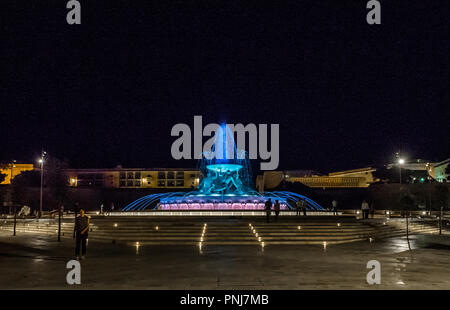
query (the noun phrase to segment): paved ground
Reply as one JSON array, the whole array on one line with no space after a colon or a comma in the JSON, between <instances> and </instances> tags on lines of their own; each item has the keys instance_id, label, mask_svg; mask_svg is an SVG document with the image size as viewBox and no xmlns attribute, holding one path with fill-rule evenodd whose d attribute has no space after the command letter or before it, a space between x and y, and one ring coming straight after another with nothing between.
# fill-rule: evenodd
<instances>
[{"instance_id":1,"label":"paved ground","mask_svg":"<svg viewBox=\"0 0 450 310\"><path fill-rule=\"evenodd\" d=\"M82 285L75 288L65 283L66 269L66 262L72 258L72 240L64 240L60 243L56 242L53 237L36 237L31 235L12 237L3 231L0 235L0 289L450 289L450 237L425 235L412 237L409 250L407 241L403 238L395 238L374 242L359 242L347 244L328 246L326 250L321 246L266 246L263 251L259 246L209 246L202 248L202 253L197 246L142 246L137 250L135 246L120 245L90 242L88 249L88 258L82 262ZM379 260L381 264L381 285L369 286L366 282L366 262L373 259Z\"/></svg>"}]
</instances>

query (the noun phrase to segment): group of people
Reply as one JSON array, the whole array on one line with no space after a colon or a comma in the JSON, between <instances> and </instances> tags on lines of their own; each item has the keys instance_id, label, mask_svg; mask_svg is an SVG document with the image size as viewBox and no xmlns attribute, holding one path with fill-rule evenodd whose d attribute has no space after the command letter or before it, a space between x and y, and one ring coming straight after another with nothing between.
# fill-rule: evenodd
<instances>
[{"instance_id":1,"label":"group of people","mask_svg":"<svg viewBox=\"0 0 450 310\"><path fill-rule=\"evenodd\" d=\"M278 200L277 199L273 205L271 198L270 198L265 202L266 218L268 224L270 221L270 217L272 208L272 204L275 212L275 222L276 220L277 222L280 211L280 204Z\"/></svg>"},{"instance_id":2,"label":"group of people","mask_svg":"<svg viewBox=\"0 0 450 310\"><path fill-rule=\"evenodd\" d=\"M275 201L274 205L270 197L265 203L266 217L267 222L269 223L270 221L270 217L272 208L272 206L275 212L275 222L276 220L277 222L280 211L280 204L279 200L275 200ZM305 217L307 215L307 211L306 204L305 200L301 199L296 202L297 217L301 215L302 212Z\"/></svg>"},{"instance_id":3,"label":"group of people","mask_svg":"<svg viewBox=\"0 0 450 310\"><path fill-rule=\"evenodd\" d=\"M364 219L369 219L369 213L372 219L374 216L375 210L373 201L369 206L369 203L365 200L364 199L361 205L362 217ZM338 215L337 202L336 200L333 200L331 206L331 212L333 212L336 216Z\"/></svg>"}]
</instances>

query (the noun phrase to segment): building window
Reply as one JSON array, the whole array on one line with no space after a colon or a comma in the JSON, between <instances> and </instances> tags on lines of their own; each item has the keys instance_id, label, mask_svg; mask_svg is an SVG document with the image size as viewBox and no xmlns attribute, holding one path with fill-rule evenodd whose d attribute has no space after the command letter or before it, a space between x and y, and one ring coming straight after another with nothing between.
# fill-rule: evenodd
<instances>
[{"instance_id":1,"label":"building window","mask_svg":"<svg viewBox=\"0 0 450 310\"><path fill-rule=\"evenodd\" d=\"M176 182L176 186L184 186L184 180L177 180Z\"/></svg>"},{"instance_id":2,"label":"building window","mask_svg":"<svg viewBox=\"0 0 450 310\"><path fill-rule=\"evenodd\" d=\"M165 179L165 172L158 172L158 179Z\"/></svg>"},{"instance_id":3,"label":"building window","mask_svg":"<svg viewBox=\"0 0 450 310\"><path fill-rule=\"evenodd\" d=\"M131 187L132 185L133 187L133 181L127 181L127 186Z\"/></svg>"},{"instance_id":4,"label":"building window","mask_svg":"<svg viewBox=\"0 0 450 310\"><path fill-rule=\"evenodd\" d=\"M176 175L176 179L184 179L184 172L177 172Z\"/></svg>"},{"instance_id":5,"label":"building window","mask_svg":"<svg viewBox=\"0 0 450 310\"><path fill-rule=\"evenodd\" d=\"M120 172L120 179L125 179L125 175L126 176L125 172Z\"/></svg>"},{"instance_id":6,"label":"building window","mask_svg":"<svg viewBox=\"0 0 450 310\"><path fill-rule=\"evenodd\" d=\"M122 181L121 179L120 183L120 187L125 187L125 181Z\"/></svg>"},{"instance_id":7,"label":"building window","mask_svg":"<svg viewBox=\"0 0 450 310\"><path fill-rule=\"evenodd\" d=\"M167 186L175 186L175 181L173 180L168 180L167 182Z\"/></svg>"},{"instance_id":8,"label":"building window","mask_svg":"<svg viewBox=\"0 0 450 310\"><path fill-rule=\"evenodd\" d=\"M141 182L139 181L135 181L135 186L141 186Z\"/></svg>"},{"instance_id":9,"label":"building window","mask_svg":"<svg viewBox=\"0 0 450 310\"><path fill-rule=\"evenodd\" d=\"M130 179L134 179L134 173L132 172L128 172L127 174L127 178Z\"/></svg>"},{"instance_id":10,"label":"building window","mask_svg":"<svg viewBox=\"0 0 450 310\"><path fill-rule=\"evenodd\" d=\"M173 171L169 171L168 173L167 171L167 179L174 179L175 177L175 175Z\"/></svg>"},{"instance_id":11,"label":"building window","mask_svg":"<svg viewBox=\"0 0 450 310\"><path fill-rule=\"evenodd\" d=\"M161 187L165 186L165 181L158 181L158 186Z\"/></svg>"},{"instance_id":12,"label":"building window","mask_svg":"<svg viewBox=\"0 0 450 310\"><path fill-rule=\"evenodd\" d=\"M135 172L135 179L140 179L141 177L141 173L139 172Z\"/></svg>"}]
</instances>

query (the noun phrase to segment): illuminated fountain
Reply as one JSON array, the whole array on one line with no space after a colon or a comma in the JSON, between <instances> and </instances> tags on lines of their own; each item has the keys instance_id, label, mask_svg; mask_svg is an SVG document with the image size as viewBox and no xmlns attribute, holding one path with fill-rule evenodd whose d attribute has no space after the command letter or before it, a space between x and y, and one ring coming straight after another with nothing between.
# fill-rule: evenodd
<instances>
[{"instance_id":1,"label":"illuminated fountain","mask_svg":"<svg viewBox=\"0 0 450 310\"><path fill-rule=\"evenodd\" d=\"M324 210L321 206L309 198L295 193L283 191L266 192L262 194L253 189L251 168L247 152L236 148L232 132L225 124L218 128L219 134L216 134L215 139L210 151L203 152L199 164L202 179L196 190L188 192L175 192L147 195L125 206L122 211L167 210L264 210L264 203L271 197L273 204L278 199L281 210L295 209L296 202L303 199L308 210Z\"/></svg>"}]
</instances>

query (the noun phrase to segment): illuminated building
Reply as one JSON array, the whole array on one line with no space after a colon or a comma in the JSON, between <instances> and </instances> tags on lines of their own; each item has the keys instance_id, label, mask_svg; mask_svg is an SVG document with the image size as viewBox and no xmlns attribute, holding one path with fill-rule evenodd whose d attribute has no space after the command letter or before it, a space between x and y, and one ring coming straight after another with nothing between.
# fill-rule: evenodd
<instances>
[{"instance_id":1,"label":"illuminated building","mask_svg":"<svg viewBox=\"0 0 450 310\"><path fill-rule=\"evenodd\" d=\"M323 175L315 171L307 170L277 171L268 171L264 172L264 175L258 177L257 182L257 186L259 190L276 188L283 181L293 183L300 183L312 188L365 188L377 180L373 178L373 173L376 169L370 167L329 173L328 175Z\"/></svg>"},{"instance_id":2,"label":"illuminated building","mask_svg":"<svg viewBox=\"0 0 450 310\"><path fill-rule=\"evenodd\" d=\"M439 162L432 162L421 159L416 159L408 161L402 164L402 169L414 171L424 171L430 177L435 180L439 182L450 182L450 173L449 168L450 158ZM398 164L390 164L386 166L389 169L394 168L398 166Z\"/></svg>"},{"instance_id":3,"label":"illuminated building","mask_svg":"<svg viewBox=\"0 0 450 310\"><path fill-rule=\"evenodd\" d=\"M65 170L70 186L75 187L93 187L116 188L176 188L183 189L196 187L199 183L199 171L194 169L170 168L123 168L119 165L117 168L107 169L69 169Z\"/></svg>"},{"instance_id":4,"label":"illuminated building","mask_svg":"<svg viewBox=\"0 0 450 310\"><path fill-rule=\"evenodd\" d=\"M5 174L6 176L4 180L0 184L3 185L11 184L11 177L13 178L12 179L21 173L26 171L30 171L34 170L34 165L32 164L25 164L11 163L9 164L1 165L0 172L1 174Z\"/></svg>"},{"instance_id":5,"label":"illuminated building","mask_svg":"<svg viewBox=\"0 0 450 310\"><path fill-rule=\"evenodd\" d=\"M450 182L450 169L449 165L450 161L450 158L443 161L436 163L433 164L432 170L430 174L436 181L441 182Z\"/></svg>"}]
</instances>

